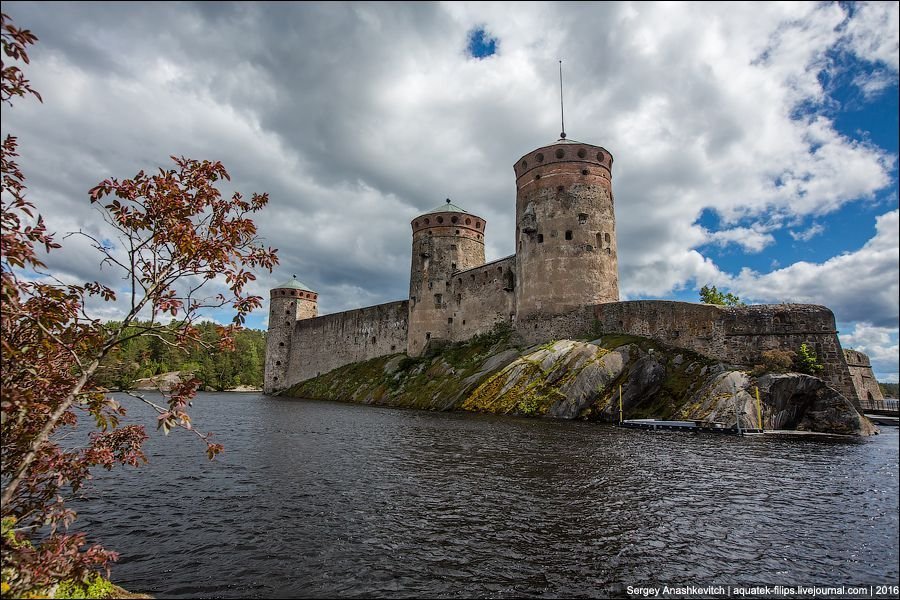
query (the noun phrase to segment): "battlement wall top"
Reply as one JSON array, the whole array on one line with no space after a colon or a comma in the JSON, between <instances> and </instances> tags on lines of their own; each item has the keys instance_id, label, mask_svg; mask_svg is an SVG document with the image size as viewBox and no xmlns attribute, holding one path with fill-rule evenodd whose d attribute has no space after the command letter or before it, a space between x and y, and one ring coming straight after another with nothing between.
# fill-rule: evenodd
<instances>
[{"instance_id":1,"label":"battlement wall top","mask_svg":"<svg viewBox=\"0 0 900 600\"><path fill-rule=\"evenodd\" d=\"M453 235L455 230L467 230L478 235L483 235L486 228L486 220L474 214L449 211L444 212L435 212L423 214L411 220L411 225L414 235L419 232L431 229L444 229L446 234ZM455 232L458 235L462 232Z\"/></svg>"},{"instance_id":2,"label":"battlement wall top","mask_svg":"<svg viewBox=\"0 0 900 600\"><path fill-rule=\"evenodd\" d=\"M561 163L569 163L588 164L601 167L611 174L613 158L610 152L601 147L568 140L563 140L556 143L536 149L524 155L513 166L517 180L534 169L544 166Z\"/></svg>"}]
</instances>

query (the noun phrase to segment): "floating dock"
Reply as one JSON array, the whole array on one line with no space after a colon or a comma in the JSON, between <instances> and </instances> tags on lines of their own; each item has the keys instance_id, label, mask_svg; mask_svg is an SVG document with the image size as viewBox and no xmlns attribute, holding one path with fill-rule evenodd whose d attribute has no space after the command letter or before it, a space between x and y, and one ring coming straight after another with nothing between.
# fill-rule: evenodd
<instances>
[{"instance_id":1,"label":"floating dock","mask_svg":"<svg viewBox=\"0 0 900 600\"><path fill-rule=\"evenodd\" d=\"M690 431L704 433L711 433L727 435L760 434L764 431L760 429L748 428L737 429L733 426L726 427L724 423L718 422L710 422L695 420L689 421L646 419L628 419L619 423L620 427L651 430Z\"/></svg>"},{"instance_id":2,"label":"floating dock","mask_svg":"<svg viewBox=\"0 0 900 600\"><path fill-rule=\"evenodd\" d=\"M868 412L863 415L878 425L889 426L900 426L900 418L897 416L893 416L876 412L868 413Z\"/></svg>"}]
</instances>

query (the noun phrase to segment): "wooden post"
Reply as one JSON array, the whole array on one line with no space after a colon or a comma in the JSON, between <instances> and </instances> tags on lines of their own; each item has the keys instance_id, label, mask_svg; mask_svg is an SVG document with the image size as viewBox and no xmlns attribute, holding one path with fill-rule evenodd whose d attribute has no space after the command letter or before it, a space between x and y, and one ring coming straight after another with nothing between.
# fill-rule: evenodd
<instances>
[{"instance_id":1,"label":"wooden post","mask_svg":"<svg viewBox=\"0 0 900 600\"><path fill-rule=\"evenodd\" d=\"M757 402L758 420L758 426L761 432L763 430L763 424L761 414L761 405L760 396L759 392L758 387L755 387L756 398Z\"/></svg>"},{"instance_id":2,"label":"wooden post","mask_svg":"<svg viewBox=\"0 0 900 600\"><path fill-rule=\"evenodd\" d=\"M619 423L622 424L623 422L623 415L622 394L622 387L620 383L619 386L619 419Z\"/></svg>"}]
</instances>

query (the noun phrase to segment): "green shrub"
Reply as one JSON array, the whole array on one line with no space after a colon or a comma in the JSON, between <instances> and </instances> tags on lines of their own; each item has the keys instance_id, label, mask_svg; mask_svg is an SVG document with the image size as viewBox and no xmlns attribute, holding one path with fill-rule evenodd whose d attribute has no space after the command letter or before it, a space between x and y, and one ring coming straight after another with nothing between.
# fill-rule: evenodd
<instances>
[{"instance_id":1,"label":"green shrub","mask_svg":"<svg viewBox=\"0 0 900 600\"><path fill-rule=\"evenodd\" d=\"M824 366L820 363L814 350L804 343L800 347L796 362L797 362L797 369L799 372L811 375L818 375L824 370Z\"/></svg>"},{"instance_id":2,"label":"green shrub","mask_svg":"<svg viewBox=\"0 0 900 600\"><path fill-rule=\"evenodd\" d=\"M65 581L59 584L54 597L58 599L99 599L112 598L116 597L116 588L112 583L101 576L95 573L89 579L87 583L71 581Z\"/></svg>"}]
</instances>

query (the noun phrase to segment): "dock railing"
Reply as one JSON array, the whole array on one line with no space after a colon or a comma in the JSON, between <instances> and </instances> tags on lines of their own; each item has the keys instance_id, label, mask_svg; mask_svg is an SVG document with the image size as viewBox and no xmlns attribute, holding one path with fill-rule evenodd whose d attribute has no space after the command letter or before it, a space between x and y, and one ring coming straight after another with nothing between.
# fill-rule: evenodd
<instances>
[{"instance_id":1,"label":"dock railing","mask_svg":"<svg viewBox=\"0 0 900 600\"><path fill-rule=\"evenodd\" d=\"M860 404L864 412L875 411L883 413L891 413L896 416L898 413L898 399L889 398L889 399L878 400L866 399L860 400Z\"/></svg>"}]
</instances>

